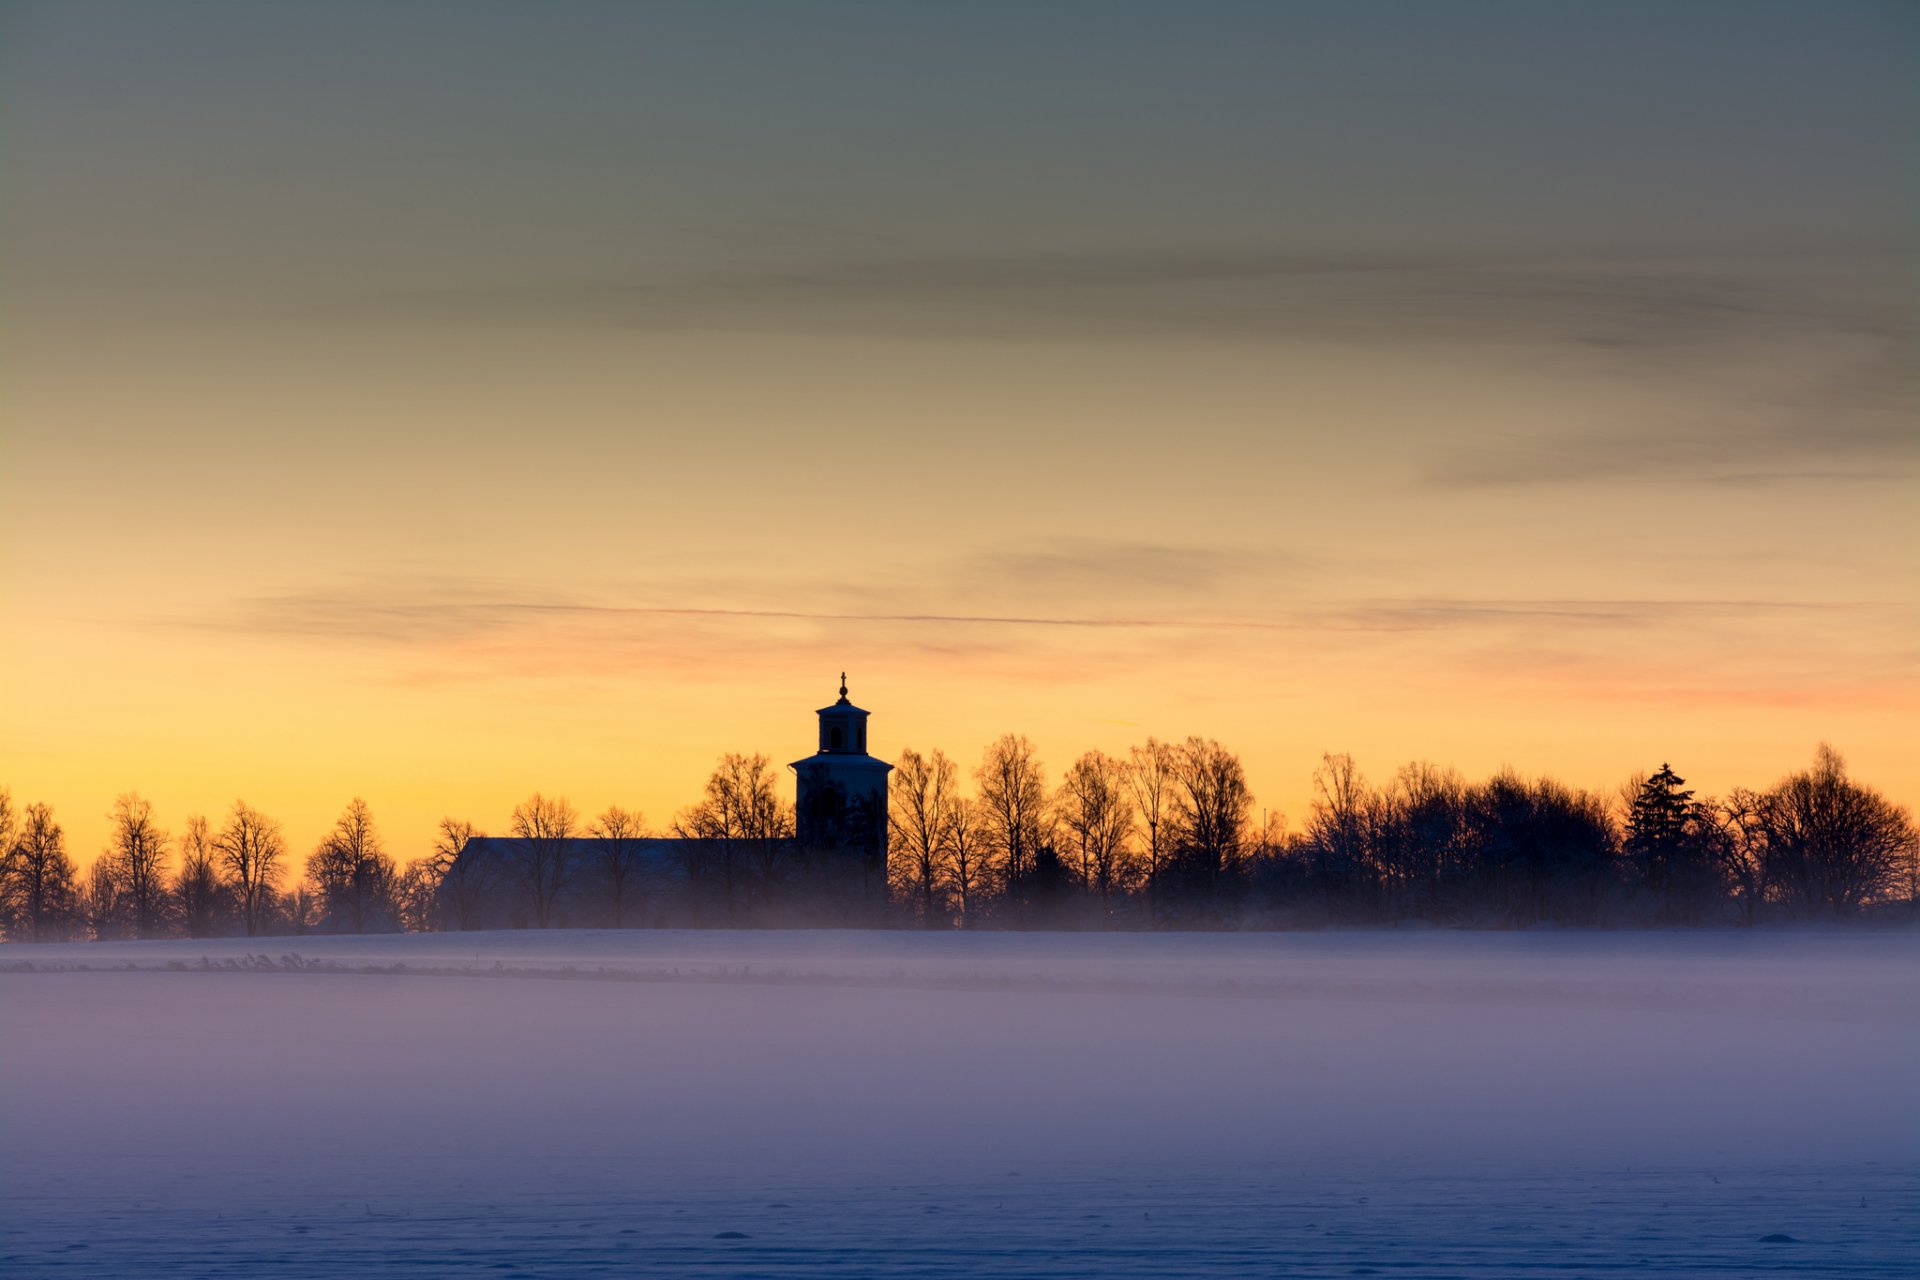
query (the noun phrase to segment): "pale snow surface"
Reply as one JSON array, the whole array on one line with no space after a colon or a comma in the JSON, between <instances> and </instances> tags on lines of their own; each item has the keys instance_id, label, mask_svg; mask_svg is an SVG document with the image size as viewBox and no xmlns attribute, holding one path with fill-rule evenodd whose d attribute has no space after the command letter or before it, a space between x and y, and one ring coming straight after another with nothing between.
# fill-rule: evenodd
<instances>
[{"instance_id":1,"label":"pale snow surface","mask_svg":"<svg viewBox=\"0 0 1920 1280\"><path fill-rule=\"evenodd\" d=\"M1105 935L582 931L0 947L0 1273L10 1276L1165 1275L1911 1275L1920 1243L1920 936L1904 933Z\"/></svg>"}]
</instances>

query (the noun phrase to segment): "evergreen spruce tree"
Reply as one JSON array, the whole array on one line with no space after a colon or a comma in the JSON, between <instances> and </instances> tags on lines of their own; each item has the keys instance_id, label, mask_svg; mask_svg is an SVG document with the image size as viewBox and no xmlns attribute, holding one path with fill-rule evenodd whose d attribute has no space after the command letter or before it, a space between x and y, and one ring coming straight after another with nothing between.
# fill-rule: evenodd
<instances>
[{"instance_id":1,"label":"evergreen spruce tree","mask_svg":"<svg viewBox=\"0 0 1920 1280\"><path fill-rule=\"evenodd\" d=\"M1641 888L1659 900L1661 917L1687 924L1696 921L1713 889L1713 877L1700 806L1681 778L1664 761L1659 771L1644 781L1632 801L1627 824L1625 851L1637 871Z\"/></svg>"}]
</instances>

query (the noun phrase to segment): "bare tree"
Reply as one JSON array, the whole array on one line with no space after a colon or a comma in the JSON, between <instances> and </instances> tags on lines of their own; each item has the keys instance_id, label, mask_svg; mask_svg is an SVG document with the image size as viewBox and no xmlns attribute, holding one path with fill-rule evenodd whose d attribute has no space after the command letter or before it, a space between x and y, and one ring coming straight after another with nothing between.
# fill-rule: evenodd
<instances>
[{"instance_id":1,"label":"bare tree","mask_svg":"<svg viewBox=\"0 0 1920 1280\"><path fill-rule=\"evenodd\" d=\"M135 938L154 938L164 933L171 904L166 879L168 834L155 823L151 804L132 792L117 797L109 816L112 822L110 842L100 861L112 879L126 923Z\"/></svg>"},{"instance_id":2,"label":"bare tree","mask_svg":"<svg viewBox=\"0 0 1920 1280\"><path fill-rule=\"evenodd\" d=\"M1176 774L1174 748L1151 737L1145 744L1131 748L1126 777L1141 831L1141 870L1149 920L1157 920L1159 892L1166 875L1173 846L1173 792Z\"/></svg>"},{"instance_id":3,"label":"bare tree","mask_svg":"<svg viewBox=\"0 0 1920 1280\"><path fill-rule=\"evenodd\" d=\"M13 912L15 858L19 819L8 788L0 786L0 934L13 940L23 936Z\"/></svg>"},{"instance_id":4,"label":"bare tree","mask_svg":"<svg viewBox=\"0 0 1920 1280\"><path fill-rule=\"evenodd\" d=\"M430 855L411 860L400 869L395 891L395 903L401 928L409 933L433 931L438 918L437 897L441 881L440 869L435 858Z\"/></svg>"},{"instance_id":5,"label":"bare tree","mask_svg":"<svg viewBox=\"0 0 1920 1280\"><path fill-rule=\"evenodd\" d=\"M87 935L96 940L119 938L128 926L128 914L119 882L105 858L99 858L91 867L80 896L78 916L84 924Z\"/></svg>"},{"instance_id":6,"label":"bare tree","mask_svg":"<svg viewBox=\"0 0 1920 1280\"><path fill-rule=\"evenodd\" d=\"M889 818L892 833L889 843L893 887L899 897L911 903L922 926L931 928L946 922L940 904L952 809L957 797L957 766L937 749L928 757L910 749L904 749L891 779Z\"/></svg>"},{"instance_id":7,"label":"bare tree","mask_svg":"<svg viewBox=\"0 0 1920 1280\"><path fill-rule=\"evenodd\" d=\"M394 861L383 849L369 806L362 798L354 796L330 833L308 858L307 869L327 927L334 932L364 933L372 929L398 926L398 873Z\"/></svg>"},{"instance_id":8,"label":"bare tree","mask_svg":"<svg viewBox=\"0 0 1920 1280\"><path fill-rule=\"evenodd\" d=\"M1211 907L1219 908L1239 875L1246 848L1252 799L1240 760L1215 741L1196 737L1188 739L1177 752L1174 804L1178 834L1178 857L1187 882Z\"/></svg>"},{"instance_id":9,"label":"bare tree","mask_svg":"<svg viewBox=\"0 0 1920 1280\"><path fill-rule=\"evenodd\" d=\"M534 909L535 924L544 929L552 922L557 899L569 881L573 870L569 853L569 841L575 836L578 820L576 812L564 798L547 799L538 792L513 810L510 827L514 869Z\"/></svg>"},{"instance_id":10,"label":"bare tree","mask_svg":"<svg viewBox=\"0 0 1920 1280\"><path fill-rule=\"evenodd\" d=\"M428 858L435 886L435 903L452 907L456 928L463 931L475 928L482 901L494 884L493 866L490 860L463 856L470 841L480 834L471 822L444 816L439 822L434 843Z\"/></svg>"},{"instance_id":11,"label":"bare tree","mask_svg":"<svg viewBox=\"0 0 1920 1280\"><path fill-rule=\"evenodd\" d=\"M1111 913L1113 896L1123 888L1134 818L1126 766L1119 760L1095 749L1081 756L1066 772L1054 806L1070 842L1081 882L1098 899L1103 920Z\"/></svg>"},{"instance_id":12,"label":"bare tree","mask_svg":"<svg viewBox=\"0 0 1920 1280\"><path fill-rule=\"evenodd\" d=\"M234 898L247 936L259 936L271 913L286 848L281 824L247 805L244 801L236 801L226 823L214 840L214 850L226 886Z\"/></svg>"},{"instance_id":13,"label":"bare tree","mask_svg":"<svg viewBox=\"0 0 1920 1280\"><path fill-rule=\"evenodd\" d=\"M1349 753L1324 753L1321 766L1313 775L1314 796L1307 819L1306 836L1312 848L1315 877L1331 911L1354 905L1375 887L1372 880L1373 827L1379 803Z\"/></svg>"},{"instance_id":14,"label":"bare tree","mask_svg":"<svg viewBox=\"0 0 1920 1280\"><path fill-rule=\"evenodd\" d=\"M36 941L54 941L68 936L79 915L79 894L76 868L67 852L61 826L53 820L51 807L41 802L26 805L5 860L4 875L0 875L0 908L4 908L7 937Z\"/></svg>"},{"instance_id":15,"label":"bare tree","mask_svg":"<svg viewBox=\"0 0 1920 1280\"><path fill-rule=\"evenodd\" d=\"M742 880L748 868L757 869L761 885L770 891L777 879L780 857L795 832L793 808L778 798L770 758L763 754L749 756L731 753L723 757L706 784L704 799L675 819L674 833L683 839L702 842L685 848L717 876L728 920L736 918Z\"/></svg>"},{"instance_id":16,"label":"bare tree","mask_svg":"<svg viewBox=\"0 0 1920 1280\"><path fill-rule=\"evenodd\" d=\"M948 807L946 826L943 834L945 885L955 906L961 928L970 928L978 923L994 890L992 855L979 804L965 797L956 795Z\"/></svg>"},{"instance_id":17,"label":"bare tree","mask_svg":"<svg viewBox=\"0 0 1920 1280\"><path fill-rule=\"evenodd\" d=\"M294 934L303 936L316 931L326 920L324 898L310 878L303 878L291 890L280 896L279 908L283 926Z\"/></svg>"},{"instance_id":18,"label":"bare tree","mask_svg":"<svg viewBox=\"0 0 1920 1280\"><path fill-rule=\"evenodd\" d=\"M1856 914L1862 907L1890 896L1899 886L1908 860L1914 856L1915 830L1907 812L1874 791L1847 778L1843 758L1827 744L1821 744L1811 769L1788 777L1758 798L1754 820L1764 846L1768 880L1787 907L1804 913L1827 912L1843 916Z\"/></svg>"},{"instance_id":19,"label":"bare tree","mask_svg":"<svg viewBox=\"0 0 1920 1280\"><path fill-rule=\"evenodd\" d=\"M1769 893L1765 831L1761 820L1762 796L1745 787L1736 787L1725 800L1704 802L1711 824L1710 851L1716 861L1740 908L1743 921L1750 925L1758 922L1764 910Z\"/></svg>"},{"instance_id":20,"label":"bare tree","mask_svg":"<svg viewBox=\"0 0 1920 1280\"><path fill-rule=\"evenodd\" d=\"M999 875L1008 900L1016 903L1031 878L1041 846L1047 844L1051 833L1044 775L1031 742L1023 736L1005 735L989 746L976 773L981 822L1000 864Z\"/></svg>"},{"instance_id":21,"label":"bare tree","mask_svg":"<svg viewBox=\"0 0 1920 1280\"><path fill-rule=\"evenodd\" d=\"M646 835L643 817L638 811L627 811L615 806L610 807L595 819L591 829L599 841L595 855L595 868L610 905L613 927L625 928L628 905L636 893L645 868L644 845Z\"/></svg>"},{"instance_id":22,"label":"bare tree","mask_svg":"<svg viewBox=\"0 0 1920 1280\"><path fill-rule=\"evenodd\" d=\"M180 838L181 867L173 891L179 907L182 928L190 938L210 937L218 928L223 906L223 890L217 865L214 839L205 816L192 815L187 818L185 830Z\"/></svg>"},{"instance_id":23,"label":"bare tree","mask_svg":"<svg viewBox=\"0 0 1920 1280\"><path fill-rule=\"evenodd\" d=\"M1425 761L1406 764L1398 773L1386 803L1392 849L1389 859L1398 890L1390 895L1389 915L1393 914L1403 902L1418 903L1418 910L1429 916L1438 912L1448 888L1468 864L1466 783L1456 772L1439 768Z\"/></svg>"}]
</instances>

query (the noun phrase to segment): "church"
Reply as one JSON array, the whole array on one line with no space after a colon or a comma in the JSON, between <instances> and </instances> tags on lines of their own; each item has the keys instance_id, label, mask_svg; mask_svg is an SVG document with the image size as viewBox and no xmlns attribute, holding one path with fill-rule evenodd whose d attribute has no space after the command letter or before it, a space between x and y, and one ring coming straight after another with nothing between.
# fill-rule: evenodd
<instances>
[{"instance_id":1,"label":"church","mask_svg":"<svg viewBox=\"0 0 1920 1280\"><path fill-rule=\"evenodd\" d=\"M509 836L473 836L443 877L436 900L442 930L548 927L690 927L749 924L861 924L878 922L886 907L888 763L867 753L869 712L851 703L843 672L836 702L817 710L817 750L788 766L796 777L795 829L792 837L772 841L669 837L526 839Z\"/></svg>"}]
</instances>

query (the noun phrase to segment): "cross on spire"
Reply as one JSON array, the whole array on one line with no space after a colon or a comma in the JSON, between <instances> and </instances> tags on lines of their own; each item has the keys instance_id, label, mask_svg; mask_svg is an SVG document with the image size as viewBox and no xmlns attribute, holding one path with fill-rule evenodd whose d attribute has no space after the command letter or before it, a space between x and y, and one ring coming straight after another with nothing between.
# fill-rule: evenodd
<instances>
[{"instance_id":1,"label":"cross on spire","mask_svg":"<svg viewBox=\"0 0 1920 1280\"><path fill-rule=\"evenodd\" d=\"M842 671L840 681L839 696L842 701L846 701L848 694L846 671Z\"/></svg>"}]
</instances>

